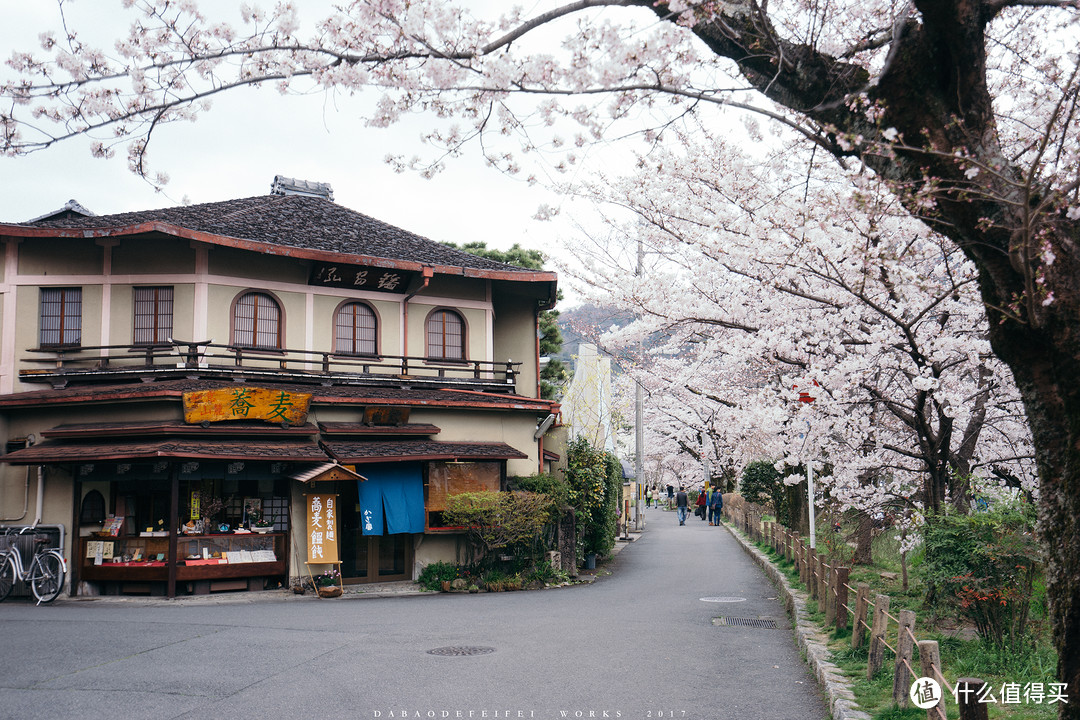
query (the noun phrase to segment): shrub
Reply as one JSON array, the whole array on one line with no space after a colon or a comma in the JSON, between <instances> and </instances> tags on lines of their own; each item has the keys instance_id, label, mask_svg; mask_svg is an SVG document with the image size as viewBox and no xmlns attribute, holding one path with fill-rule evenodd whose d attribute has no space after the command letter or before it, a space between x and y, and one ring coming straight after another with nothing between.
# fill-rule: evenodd
<instances>
[{"instance_id":1,"label":"shrub","mask_svg":"<svg viewBox=\"0 0 1080 720\"><path fill-rule=\"evenodd\" d=\"M932 596L952 604L960 614L972 621L983 641L999 650L1016 645L1025 634L1037 565L1038 550L1033 535L1035 512L1030 503L1006 502L994 506L990 511L963 515L950 512L929 518L924 534L925 556L922 569Z\"/></svg>"},{"instance_id":2,"label":"shrub","mask_svg":"<svg viewBox=\"0 0 1080 720\"><path fill-rule=\"evenodd\" d=\"M427 564L421 571L418 577L417 582L423 589L433 591L441 591L443 581L451 581L462 576L461 569L456 565L442 561Z\"/></svg>"},{"instance_id":3,"label":"shrub","mask_svg":"<svg viewBox=\"0 0 1080 720\"><path fill-rule=\"evenodd\" d=\"M618 522L618 509L621 496L622 478L621 464L615 456L595 449L582 437L570 443L567 454L567 469L566 474L570 502L576 510L579 530L579 552L608 554L614 546Z\"/></svg>"},{"instance_id":4,"label":"shrub","mask_svg":"<svg viewBox=\"0 0 1080 720\"><path fill-rule=\"evenodd\" d=\"M496 550L510 550L517 546L524 548L531 545L534 538L538 536L550 519L553 507L549 496L524 491L508 492L483 491L474 493L463 493L448 496L444 517L449 524L464 527L475 557L480 563L491 566Z\"/></svg>"}]
</instances>

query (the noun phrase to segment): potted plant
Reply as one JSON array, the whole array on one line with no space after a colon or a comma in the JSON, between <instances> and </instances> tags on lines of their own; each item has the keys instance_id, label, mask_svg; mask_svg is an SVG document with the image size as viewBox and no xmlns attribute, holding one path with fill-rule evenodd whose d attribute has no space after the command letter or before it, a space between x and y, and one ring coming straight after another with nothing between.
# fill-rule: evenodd
<instances>
[{"instance_id":1,"label":"potted plant","mask_svg":"<svg viewBox=\"0 0 1080 720\"><path fill-rule=\"evenodd\" d=\"M257 510L249 508L248 513L249 526L252 531L262 533L270 532L273 528L273 523Z\"/></svg>"},{"instance_id":2,"label":"potted plant","mask_svg":"<svg viewBox=\"0 0 1080 720\"><path fill-rule=\"evenodd\" d=\"M336 597L342 594L342 589L340 583L340 573L336 568L332 568L323 573L313 577L313 583L316 590L320 597Z\"/></svg>"}]
</instances>

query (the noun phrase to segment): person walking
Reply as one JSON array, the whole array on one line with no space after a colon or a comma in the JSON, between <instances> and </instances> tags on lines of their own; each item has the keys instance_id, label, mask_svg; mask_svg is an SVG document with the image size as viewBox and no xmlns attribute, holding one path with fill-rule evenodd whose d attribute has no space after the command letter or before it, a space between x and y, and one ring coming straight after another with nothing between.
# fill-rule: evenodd
<instances>
[{"instance_id":1,"label":"person walking","mask_svg":"<svg viewBox=\"0 0 1080 720\"><path fill-rule=\"evenodd\" d=\"M709 501L710 525L719 526L723 504L723 500L722 493L717 486L713 486Z\"/></svg>"},{"instance_id":2,"label":"person walking","mask_svg":"<svg viewBox=\"0 0 1080 720\"><path fill-rule=\"evenodd\" d=\"M652 507L654 495L653 488L649 486L646 493L646 508Z\"/></svg>"},{"instance_id":3,"label":"person walking","mask_svg":"<svg viewBox=\"0 0 1080 720\"><path fill-rule=\"evenodd\" d=\"M689 503L687 494L684 487L680 486L679 490L675 496L675 504L679 521L679 525L684 525L687 517Z\"/></svg>"},{"instance_id":4,"label":"person walking","mask_svg":"<svg viewBox=\"0 0 1080 720\"><path fill-rule=\"evenodd\" d=\"M670 484L666 485L667 495L667 508L668 510L672 509L674 496L674 487Z\"/></svg>"},{"instance_id":5,"label":"person walking","mask_svg":"<svg viewBox=\"0 0 1080 720\"><path fill-rule=\"evenodd\" d=\"M698 494L695 513L699 516L702 521L706 521L706 488L702 487Z\"/></svg>"}]
</instances>

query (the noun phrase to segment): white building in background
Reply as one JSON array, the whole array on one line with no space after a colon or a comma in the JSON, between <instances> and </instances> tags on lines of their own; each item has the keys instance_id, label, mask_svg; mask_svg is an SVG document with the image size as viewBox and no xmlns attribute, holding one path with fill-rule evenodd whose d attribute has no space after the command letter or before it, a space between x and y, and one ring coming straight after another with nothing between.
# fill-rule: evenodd
<instances>
[{"instance_id":1,"label":"white building in background","mask_svg":"<svg viewBox=\"0 0 1080 720\"><path fill-rule=\"evenodd\" d=\"M572 440L584 436L593 447L615 452L616 447L612 419L613 401L610 358L600 355L595 345L582 342L579 346L574 375L562 401L562 418Z\"/></svg>"}]
</instances>

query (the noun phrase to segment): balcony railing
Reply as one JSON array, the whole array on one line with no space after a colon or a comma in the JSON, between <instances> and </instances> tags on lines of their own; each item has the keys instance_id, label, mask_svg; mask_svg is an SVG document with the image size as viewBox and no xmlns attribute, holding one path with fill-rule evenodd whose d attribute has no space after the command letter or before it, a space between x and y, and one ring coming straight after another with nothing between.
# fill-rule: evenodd
<instances>
[{"instance_id":1,"label":"balcony railing","mask_svg":"<svg viewBox=\"0 0 1080 720\"><path fill-rule=\"evenodd\" d=\"M491 388L504 392L513 392L521 363L472 360L457 361L411 356L380 355L376 356L350 355L324 351L254 348L208 342L175 341L171 344L58 347L30 349L34 356L23 358L24 368L20 370L20 379L26 382L39 382L62 386L74 380L85 381L161 377L218 376L252 378L262 377L353 384L466 386Z\"/></svg>"}]
</instances>

